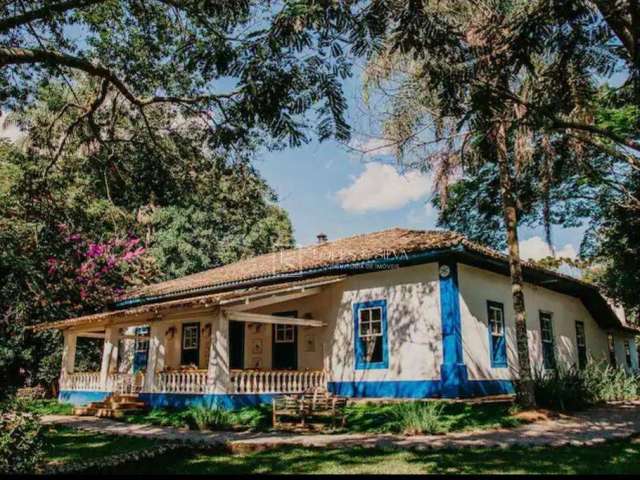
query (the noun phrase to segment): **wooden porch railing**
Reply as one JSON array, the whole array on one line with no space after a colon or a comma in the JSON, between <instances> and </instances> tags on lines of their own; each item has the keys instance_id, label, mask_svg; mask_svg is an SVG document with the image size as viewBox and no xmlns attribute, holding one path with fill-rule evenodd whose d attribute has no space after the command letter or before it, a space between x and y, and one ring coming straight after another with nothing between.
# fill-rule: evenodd
<instances>
[{"instance_id":1,"label":"wooden porch railing","mask_svg":"<svg viewBox=\"0 0 640 480\"><path fill-rule=\"evenodd\" d=\"M92 391L102 390L100 379L100 372L76 372L74 373L67 373L62 379L60 388L63 390Z\"/></svg>"},{"instance_id":2,"label":"wooden porch railing","mask_svg":"<svg viewBox=\"0 0 640 480\"><path fill-rule=\"evenodd\" d=\"M314 388L326 386L326 376L324 371L320 370L294 371L290 370L231 370L231 393L295 393Z\"/></svg>"},{"instance_id":3,"label":"wooden porch railing","mask_svg":"<svg viewBox=\"0 0 640 480\"><path fill-rule=\"evenodd\" d=\"M186 371L164 372L160 372L156 374L156 382L155 391L166 393L205 393L207 389L207 370L184 370Z\"/></svg>"}]
</instances>

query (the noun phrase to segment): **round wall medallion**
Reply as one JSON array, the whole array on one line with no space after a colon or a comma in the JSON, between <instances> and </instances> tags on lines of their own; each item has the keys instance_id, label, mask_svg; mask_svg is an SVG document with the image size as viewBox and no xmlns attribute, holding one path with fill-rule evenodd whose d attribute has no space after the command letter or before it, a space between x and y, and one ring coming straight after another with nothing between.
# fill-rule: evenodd
<instances>
[{"instance_id":1,"label":"round wall medallion","mask_svg":"<svg viewBox=\"0 0 640 480\"><path fill-rule=\"evenodd\" d=\"M440 276L444 278L448 277L450 274L450 267L447 265L441 265L439 271Z\"/></svg>"}]
</instances>

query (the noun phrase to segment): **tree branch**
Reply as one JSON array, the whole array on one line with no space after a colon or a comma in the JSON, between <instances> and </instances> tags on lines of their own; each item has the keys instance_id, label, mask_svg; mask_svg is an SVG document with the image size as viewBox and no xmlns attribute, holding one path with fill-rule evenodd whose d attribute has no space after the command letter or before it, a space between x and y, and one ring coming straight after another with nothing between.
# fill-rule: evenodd
<instances>
[{"instance_id":1,"label":"tree branch","mask_svg":"<svg viewBox=\"0 0 640 480\"><path fill-rule=\"evenodd\" d=\"M16 27L30 22L36 20L47 19L56 13L61 13L76 8L81 8L95 4L104 3L105 0L69 0L61 3L45 6L38 9L29 11L19 15L0 20L0 32L4 32Z\"/></svg>"},{"instance_id":2,"label":"tree branch","mask_svg":"<svg viewBox=\"0 0 640 480\"><path fill-rule=\"evenodd\" d=\"M93 76L99 77L114 85L124 97L137 107L142 107L156 103L174 103L195 104L210 101L219 102L220 99L231 98L240 92L234 92L227 94L221 94L203 95L191 97L165 96L156 96L144 99L137 97L114 72L107 68L83 58L48 50L0 47L0 68L7 65L36 64L59 65L83 71Z\"/></svg>"},{"instance_id":3,"label":"tree branch","mask_svg":"<svg viewBox=\"0 0 640 480\"><path fill-rule=\"evenodd\" d=\"M624 137L605 129L603 129L594 125L571 121L567 121L556 118L554 119L552 128L557 129L570 129L583 131L607 138L619 144L634 150L640 152L640 142Z\"/></svg>"}]
</instances>

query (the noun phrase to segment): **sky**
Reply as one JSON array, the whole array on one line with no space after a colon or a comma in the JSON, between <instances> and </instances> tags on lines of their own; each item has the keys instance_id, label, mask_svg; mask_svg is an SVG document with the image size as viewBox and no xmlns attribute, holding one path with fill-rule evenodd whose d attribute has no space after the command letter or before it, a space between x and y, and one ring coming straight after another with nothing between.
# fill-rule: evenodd
<instances>
[{"instance_id":1,"label":"sky","mask_svg":"<svg viewBox=\"0 0 640 480\"><path fill-rule=\"evenodd\" d=\"M364 155L334 141L319 143L315 141L296 149L262 153L254 164L278 195L280 205L289 212L298 245L314 244L319 233L325 233L329 240L396 227L416 229L436 229L437 212L431 204L433 183L429 175L421 172L400 170L383 148L378 149L371 155ZM346 94L349 106L348 117L356 131L350 145L365 151L380 144L381 140L374 137L376 128L361 107L360 82L357 76L346 83ZM543 228L520 228L520 233L522 258L539 259L550 255L551 250L544 240ZM557 256L576 257L585 228L562 229L555 227L552 235Z\"/></svg>"}]
</instances>

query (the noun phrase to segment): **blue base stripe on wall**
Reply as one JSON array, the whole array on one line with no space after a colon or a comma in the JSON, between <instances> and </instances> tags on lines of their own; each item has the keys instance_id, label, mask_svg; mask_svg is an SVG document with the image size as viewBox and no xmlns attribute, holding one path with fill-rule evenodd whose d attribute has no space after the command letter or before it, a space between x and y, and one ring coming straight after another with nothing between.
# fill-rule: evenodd
<instances>
[{"instance_id":1,"label":"blue base stripe on wall","mask_svg":"<svg viewBox=\"0 0 640 480\"><path fill-rule=\"evenodd\" d=\"M506 394L513 394L515 390L512 381L508 380L466 380L456 386L455 395L451 396L451 392L441 380L425 380L423 381L385 381L329 382L328 389L333 393L344 396L362 398L460 398Z\"/></svg>"},{"instance_id":2,"label":"blue base stripe on wall","mask_svg":"<svg viewBox=\"0 0 640 480\"><path fill-rule=\"evenodd\" d=\"M59 393L58 399L60 403L71 404L75 406L84 406L92 402L98 402L104 400L111 392L99 391L66 391L64 390Z\"/></svg>"},{"instance_id":3,"label":"blue base stripe on wall","mask_svg":"<svg viewBox=\"0 0 640 480\"><path fill-rule=\"evenodd\" d=\"M160 393L141 393L139 398L153 408L183 408L191 406L197 406L212 407L216 406L228 409L236 409L248 406L255 406L260 404L271 403L275 395L271 394L182 394Z\"/></svg>"}]
</instances>

